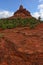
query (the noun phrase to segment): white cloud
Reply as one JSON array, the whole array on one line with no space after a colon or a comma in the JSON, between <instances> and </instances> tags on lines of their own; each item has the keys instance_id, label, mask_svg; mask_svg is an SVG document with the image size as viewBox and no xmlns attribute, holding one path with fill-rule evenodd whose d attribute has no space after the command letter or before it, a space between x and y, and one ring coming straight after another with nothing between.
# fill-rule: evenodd
<instances>
[{"instance_id":1,"label":"white cloud","mask_svg":"<svg viewBox=\"0 0 43 65\"><path fill-rule=\"evenodd\" d=\"M13 15L13 12L8 11L4 10L5 11L0 11L0 18L7 18Z\"/></svg>"},{"instance_id":2,"label":"white cloud","mask_svg":"<svg viewBox=\"0 0 43 65\"><path fill-rule=\"evenodd\" d=\"M37 20L40 15L39 12L35 12L31 14L33 15L32 16L36 18Z\"/></svg>"},{"instance_id":3,"label":"white cloud","mask_svg":"<svg viewBox=\"0 0 43 65\"><path fill-rule=\"evenodd\" d=\"M33 13L32 12L32 16L38 19L39 15L43 21L43 4L39 4L37 8L39 10Z\"/></svg>"},{"instance_id":4,"label":"white cloud","mask_svg":"<svg viewBox=\"0 0 43 65\"><path fill-rule=\"evenodd\" d=\"M39 16L40 16L43 21L43 11L41 10L38 12L36 12L32 13L32 16L36 18L37 20Z\"/></svg>"},{"instance_id":5,"label":"white cloud","mask_svg":"<svg viewBox=\"0 0 43 65\"><path fill-rule=\"evenodd\" d=\"M38 5L38 9L43 9L43 4L39 4L41 5Z\"/></svg>"}]
</instances>

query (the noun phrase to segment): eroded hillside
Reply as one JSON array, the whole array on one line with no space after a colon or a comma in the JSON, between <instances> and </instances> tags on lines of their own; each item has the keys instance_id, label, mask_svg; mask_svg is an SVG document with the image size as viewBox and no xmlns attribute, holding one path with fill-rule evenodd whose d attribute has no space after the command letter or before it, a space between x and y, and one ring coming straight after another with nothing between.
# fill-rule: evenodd
<instances>
[{"instance_id":1,"label":"eroded hillside","mask_svg":"<svg viewBox=\"0 0 43 65\"><path fill-rule=\"evenodd\" d=\"M30 29L29 27L20 27L12 29L0 30L0 65L43 65L43 24L41 24L37 25L38 26L34 29Z\"/></svg>"}]
</instances>

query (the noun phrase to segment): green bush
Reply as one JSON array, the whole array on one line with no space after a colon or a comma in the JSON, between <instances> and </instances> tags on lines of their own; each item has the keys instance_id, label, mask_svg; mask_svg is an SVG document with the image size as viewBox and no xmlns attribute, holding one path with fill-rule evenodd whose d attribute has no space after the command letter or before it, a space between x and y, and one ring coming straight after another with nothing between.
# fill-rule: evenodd
<instances>
[{"instance_id":1,"label":"green bush","mask_svg":"<svg viewBox=\"0 0 43 65\"><path fill-rule=\"evenodd\" d=\"M8 27L4 24L2 24L1 27L2 29L6 29Z\"/></svg>"},{"instance_id":2,"label":"green bush","mask_svg":"<svg viewBox=\"0 0 43 65\"><path fill-rule=\"evenodd\" d=\"M38 20L34 19L36 18L31 18L29 21L29 26L31 29L35 28L35 26L39 23Z\"/></svg>"},{"instance_id":3,"label":"green bush","mask_svg":"<svg viewBox=\"0 0 43 65\"><path fill-rule=\"evenodd\" d=\"M0 28L4 29L8 28L10 28L8 29L13 28L21 26L24 26L22 27L27 26L31 28L35 28L35 26L39 23L38 20L37 20L34 18L27 18L23 19L21 18L17 18L15 19L0 19Z\"/></svg>"},{"instance_id":4,"label":"green bush","mask_svg":"<svg viewBox=\"0 0 43 65\"><path fill-rule=\"evenodd\" d=\"M14 28L14 25L10 23L10 24L7 25L8 30L9 29Z\"/></svg>"}]
</instances>

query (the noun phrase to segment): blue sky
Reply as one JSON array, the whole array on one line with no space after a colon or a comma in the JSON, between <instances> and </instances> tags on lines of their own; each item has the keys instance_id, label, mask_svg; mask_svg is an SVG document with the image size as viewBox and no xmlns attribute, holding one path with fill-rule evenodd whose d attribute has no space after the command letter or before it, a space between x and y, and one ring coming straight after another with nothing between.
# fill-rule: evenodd
<instances>
[{"instance_id":1,"label":"blue sky","mask_svg":"<svg viewBox=\"0 0 43 65\"><path fill-rule=\"evenodd\" d=\"M21 0L0 0L0 10L5 10L12 11L16 11L19 7L21 3ZM37 6L39 3L39 1L35 0L22 0L22 5L28 10L32 12L36 11L37 7Z\"/></svg>"},{"instance_id":2,"label":"blue sky","mask_svg":"<svg viewBox=\"0 0 43 65\"><path fill-rule=\"evenodd\" d=\"M19 7L21 5L21 0L0 0L0 18L2 18L2 17L8 17L8 16L11 16ZM24 7L25 8L31 12L32 16L35 16L35 17L37 16L37 17L42 15L42 17L41 18L43 18L43 15L42 14L43 14L42 12L43 12L43 0L22 0L22 4ZM35 16L35 15L37 15Z\"/></svg>"}]
</instances>

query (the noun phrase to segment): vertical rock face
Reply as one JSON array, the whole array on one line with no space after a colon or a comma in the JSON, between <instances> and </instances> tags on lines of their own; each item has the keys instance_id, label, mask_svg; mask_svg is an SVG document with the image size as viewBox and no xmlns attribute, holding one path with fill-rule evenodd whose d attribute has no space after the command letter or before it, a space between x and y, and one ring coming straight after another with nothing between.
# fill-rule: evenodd
<instances>
[{"instance_id":1,"label":"vertical rock face","mask_svg":"<svg viewBox=\"0 0 43 65\"><path fill-rule=\"evenodd\" d=\"M24 9L22 5L21 4L19 10L23 10Z\"/></svg>"},{"instance_id":2,"label":"vertical rock face","mask_svg":"<svg viewBox=\"0 0 43 65\"><path fill-rule=\"evenodd\" d=\"M31 18L32 17L29 11L27 11L21 4L19 8L16 12L15 12L13 16L9 18L19 18L17 17L24 18Z\"/></svg>"}]
</instances>

